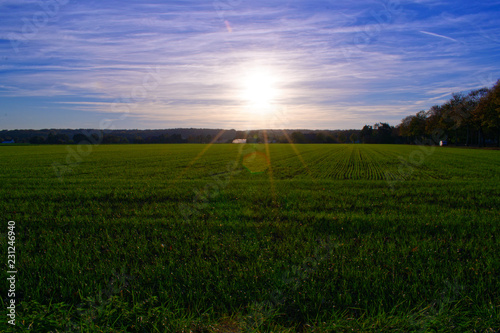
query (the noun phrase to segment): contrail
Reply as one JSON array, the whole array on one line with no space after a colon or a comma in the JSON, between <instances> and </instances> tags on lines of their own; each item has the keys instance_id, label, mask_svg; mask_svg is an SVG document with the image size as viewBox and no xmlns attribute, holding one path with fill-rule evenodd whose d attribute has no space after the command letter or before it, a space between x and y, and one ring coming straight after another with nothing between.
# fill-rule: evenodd
<instances>
[{"instance_id":1,"label":"contrail","mask_svg":"<svg viewBox=\"0 0 500 333\"><path fill-rule=\"evenodd\" d=\"M438 34L430 32L424 31L419 31L422 33L437 37L438 37L450 40L455 42L459 42L459 41L453 38Z\"/></svg>"}]
</instances>

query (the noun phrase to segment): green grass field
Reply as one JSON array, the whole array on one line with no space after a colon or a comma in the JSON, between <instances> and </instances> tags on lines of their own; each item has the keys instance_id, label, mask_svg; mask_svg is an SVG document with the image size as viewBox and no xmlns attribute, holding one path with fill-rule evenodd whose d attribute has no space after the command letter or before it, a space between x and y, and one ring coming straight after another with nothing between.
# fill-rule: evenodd
<instances>
[{"instance_id":1,"label":"green grass field","mask_svg":"<svg viewBox=\"0 0 500 333\"><path fill-rule=\"evenodd\" d=\"M7 293L7 254L2 272L0 331L67 332L318 332L337 331L496 332L500 327L500 270L498 228L500 220L500 151L394 145L169 145L35 146L0 146L0 208L3 248L7 249L7 221L15 220L17 284L16 329L6 323Z\"/></svg>"}]
</instances>

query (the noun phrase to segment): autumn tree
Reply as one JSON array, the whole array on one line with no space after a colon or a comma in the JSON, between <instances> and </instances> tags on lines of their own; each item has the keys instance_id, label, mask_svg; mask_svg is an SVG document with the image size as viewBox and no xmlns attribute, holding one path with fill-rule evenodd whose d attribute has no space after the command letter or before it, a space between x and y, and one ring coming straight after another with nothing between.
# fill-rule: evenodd
<instances>
[{"instance_id":1,"label":"autumn tree","mask_svg":"<svg viewBox=\"0 0 500 333\"><path fill-rule=\"evenodd\" d=\"M481 98L477 106L473 112L475 120L479 125L483 131L486 131L490 133L495 137L497 145L500 145L500 80L498 80L496 84L489 91L485 96ZM484 134L482 144L484 146Z\"/></svg>"}]
</instances>

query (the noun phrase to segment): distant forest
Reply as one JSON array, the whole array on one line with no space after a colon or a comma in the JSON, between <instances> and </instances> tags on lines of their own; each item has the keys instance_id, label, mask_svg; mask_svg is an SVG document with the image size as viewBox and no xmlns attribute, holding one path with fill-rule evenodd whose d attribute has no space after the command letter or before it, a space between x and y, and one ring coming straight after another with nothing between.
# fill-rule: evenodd
<instances>
[{"instance_id":1,"label":"distant forest","mask_svg":"<svg viewBox=\"0 0 500 333\"><path fill-rule=\"evenodd\" d=\"M359 130L252 130L246 131L215 129L177 128L179 129L145 130L107 130L103 131L90 129L53 129L31 130L6 130L0 131L0 142L13 140L17 143L36 144L77 144L81 143L104 144L121 144L132 143L136 144L155 143L230 143L235 139L247 139L247 143L261 143L266 142L275 143L335 143L358 142Z\"/></svg>"},{"instance_id":2,"label":"distant forest","mask_svg":"<svg viewBox=\"0 0 500 333\"><path fill-rule=\"evenodd\" d=\"M16 130L0 130L0 142L9 141L28 144L119 144L132 143L136 144L157 143L229 143L236 139L247 139L248 143L365 143L420 143L430 139L435 141L437 137L446 138L449 144L483 146L500 144L500 80L491 88L483 88L464 93L453 93L451 99L443 104L433 106L428 110L423 110L406 117L395 127L383 122L372 125L366 125L360 130L257 130L243 131L233 130L184 128L156 130L113 130L69 129Z\"/></svg>"}]
</instances>

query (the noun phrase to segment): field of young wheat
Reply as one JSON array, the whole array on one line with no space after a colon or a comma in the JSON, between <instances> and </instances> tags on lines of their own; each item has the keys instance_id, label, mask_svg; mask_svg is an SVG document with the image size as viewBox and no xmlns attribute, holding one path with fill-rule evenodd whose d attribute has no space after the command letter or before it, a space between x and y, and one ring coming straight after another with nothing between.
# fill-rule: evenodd
<instances>
[{"instance_id":1,"label":"field of young wheat","mask_svg":"<svg viewBox=\"0 0 500 333\"><path fill-rule=\"evenodd\" d=\"M0 146L0 206L2 246L7 251L8 221L15 221L16 279L16 331L51 332L75 331L94 332L257 332L394 331L493 332L500 327L500 244L497 237L500 218L500 151L426 146L382 145L302 145L280 144L265 145L237 144L233 145L161 144L151 145L52 146ZM5 254L0 293L2 303L0 331L13 330L5 321L8 303L7 258Z\"/></svg>"}]
</instances>

